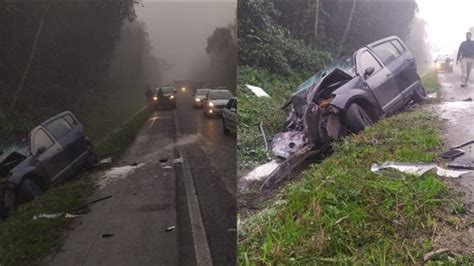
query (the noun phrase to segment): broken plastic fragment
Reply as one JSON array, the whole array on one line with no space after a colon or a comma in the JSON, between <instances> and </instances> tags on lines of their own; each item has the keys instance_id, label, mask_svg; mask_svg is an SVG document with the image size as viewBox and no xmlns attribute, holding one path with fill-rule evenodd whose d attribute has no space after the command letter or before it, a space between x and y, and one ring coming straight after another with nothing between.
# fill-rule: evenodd
<instances>
[{"instance_id":1,"label":"broken plastic fragment","mask_svg":"<svg viewBox=\"0 0 474 266\"><path fill-rule=\"evenodd\" d=\"M103 159L98 163L103 164L108 164L112 163L112 157L108 157L108 158Z\"/></svg>"},{"instance_id":2,"label":"broken plastic fragment","mask_svg":"<svg viewBox=\"0 0 474 266\"><path fill-rule=\"evenodd\" d=\"M390 168L395 169L401 172L406 173L417 176L422 176L427 172L431 170L436 169L436 174L439 176L454 178L458 178L474 173L474 171L470 170L448 169L443 168L438 166L434 163L405 163L389 162L385 162L381 165L374 163L372 164L371 169L372 172L383 175L389 177L393 177L392 173L388 174L384 169Z\"/></svg>"},{"instance_id":3,"label":"broken plastic fragment","mask_svg":"<svg viewBox=\"0 0 474 266\"><path fill-rule=\"evenodd\" d=\"M181 156L180 158L174 159L173 162L174 164L183 163L183 159Z\"/></svg>"},{"instance_id":4,"label":"broken plastic fragment","mask_svg":"<svg viewBox=\"0 0 474 266\"><path fill-rule=\"evenodd\" d=\"M258 97L270 97L262 88L255 86L246 84L246 87L251 91Z\"/></svg>"},{"instance_id":5,"label":"broken plastic fragment","mask_svg":"<svg viewBox=\"0 0 474 266\"><path fill-rule=\"evenodd\" d=\"M175 226L171 226L165 229L167 230L164 231L168 232L173 230L174 228L175 230Z\"/></svg>"}]
</instances>

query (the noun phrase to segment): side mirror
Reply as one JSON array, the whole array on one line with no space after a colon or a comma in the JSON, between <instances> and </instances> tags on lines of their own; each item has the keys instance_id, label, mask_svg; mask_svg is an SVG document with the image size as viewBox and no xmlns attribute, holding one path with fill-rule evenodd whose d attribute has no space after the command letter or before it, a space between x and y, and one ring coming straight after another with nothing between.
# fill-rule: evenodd
<instances>
[{"instance_id":1,"label":"side mirror","mask_svg":"<svg viewBox=\"0 0 474 266\"><path fill-rule=\"evenodd\" d=\"M46 151L46 147L45 146L41 146L37 149L36 154L37 156L40 155Z\"/></svg>"},{"instance_id":2,"label":"side mirror","mask_svg":"<svg viewBox=\"0 0 474 266\"><path fill-rule=\"evenodd\" d=\"M374 73L375 69L374 67L370 67L366 68L364 72L366 77L369 76Z\"/></svg>"}]
</instances>

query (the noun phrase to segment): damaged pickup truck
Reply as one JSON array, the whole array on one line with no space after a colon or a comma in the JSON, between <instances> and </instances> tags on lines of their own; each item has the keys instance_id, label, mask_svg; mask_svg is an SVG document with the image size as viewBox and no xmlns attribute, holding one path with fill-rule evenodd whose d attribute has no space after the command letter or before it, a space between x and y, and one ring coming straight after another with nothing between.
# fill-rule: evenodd
<instances>
[{"instance_id":1,"label":"damaged pickup truck","mask_svg":"<svg viewBox=\"0 0 474 266\"><path fill-rule=\"evenodd\" d=\"M30 201L52 186L69 179L82 169L91 167L97 163L98 159L93 146L89 139L85 136L82 126L74 115L70 112L66 111L55 116L45 121L30 131L28 138L16 144L4 149L0 152L0 177L2 177L0 185L0 199L2 208L11 209L18 203Z\"/></svg>"},{"instance_id":2,"label":"damaged pickup truck","mask_svg":"<svg viewBox=\"0 0 474 266\"><path fill-rule=\"evenodd\" d=\"M403 42L395 35L372 43L358 50L351 56L345 56L330 64L299 86L289 102L285 106L292 105L292 109L285 124L285 132L281 132L275 135L272 141L272 150L274 155L289 160L293 155L303 157L311 151L318 150L327 145L333 140L337 140L349 133L357 133L370 126L380 119L399 110L411 102L422 102L427 98L427 94L417 73L416 65L414 57Z\"/></svg>"}]
</instances>

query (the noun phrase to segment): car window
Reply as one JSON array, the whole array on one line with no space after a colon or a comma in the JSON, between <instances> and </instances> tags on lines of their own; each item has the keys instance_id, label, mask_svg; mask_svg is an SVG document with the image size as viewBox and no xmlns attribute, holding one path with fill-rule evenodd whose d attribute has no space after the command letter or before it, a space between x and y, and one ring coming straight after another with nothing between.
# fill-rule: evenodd
<instances>
[{"instance_id":1,"label":"car window","mask_svg":"<svg viewBox=\"0 0 474 266\"><path fill-rule=\"evenodd\" d=\"M71 126L73 126L77 125L76 120L70 115L65 115L64 118Z\"/></svg>"},{"instance_id":2,"label":"car window","mask_svg":"<svg viewBox=\"0 0 474 266\"><path fill-rule=\"evenodd\" d=\"M393 40L392 43L402 54L405 50L405 49L402 45L398 40Z\"/></svg>"},{"instance_id":3,"label":"car window","mask_svg":"<svg viewBox=\"0 0 474 266\"><path fill-rule=\"evenodd\" d=\"M208 98L212 100L213 99L229 99L233 97L231 93L228 91L210 91L208 95Z\"/></svg>"},{"instance_id":4,"label":"car window","mask_svg":"<svg viewBox=\"0 0 474 266\"><path fill-rule=\"evenodd\" d=\"M32 152L34 155L37 151L39 147L43 146L47 148L51 147L52 146L54 142L53 141L46 133L43 129L39 129L35 134L32 139Z\"/></svg>"},{"instance_id":5,"label":"car window","mask_svg":"<svg viewBox=\"0 0 474 266\"><path fill-rule=\"evenodd\" d=\"M374 67L375 69L374 73L381 69L381 66L375 58L369 51L365 50L365 51L361 53L360 57L360 61L361 73L363 73L366 69L370 67Z\"/></svg>"},{"instance_id":6,"label":"car window","mask_svg":"<svg viewBox=\"0 0 474 266\"><path fill-rule=\"evenodd\" d=\"M373 50L377 57L382 61L384 65L388 65L401 55L401 54L395 46L390 42L386 42L381 44L374 47Z\"/></svg>"},{"instance_id":7,"label":"car window","mask_svg":"<svg viewBox=\"0 0 474 266\"><path fill-rule=\"evenodd\" d=\"M64 118L59 118L51 122L46 125L46 129L52 134L54 138L58 140L64 137L72 128L67 122Z\"/></svg>"}]
</instances>

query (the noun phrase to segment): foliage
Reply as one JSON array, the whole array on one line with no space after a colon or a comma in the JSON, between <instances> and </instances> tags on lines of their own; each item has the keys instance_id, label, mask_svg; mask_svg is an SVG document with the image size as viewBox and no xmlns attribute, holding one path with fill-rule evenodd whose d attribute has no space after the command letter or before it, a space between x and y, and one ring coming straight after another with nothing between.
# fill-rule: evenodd
<instances>
[{"instance_id":1,"label":"foliage","mask_svg":"<svg viewBox=\"0 0 474 266\"><path fill-rule=\"evenodd\" d=\"M273 73L289 76L293 72L298 72L311 73L315 72L331 60L329 53L309 47L304 41L295 39L291 37L288 30L277 23L276 18L279 14L272 1L265 0L249 1L251 0L238 1L238 43L239 65L244 65L261 68Z\"/></svg>"}]
</instances>

